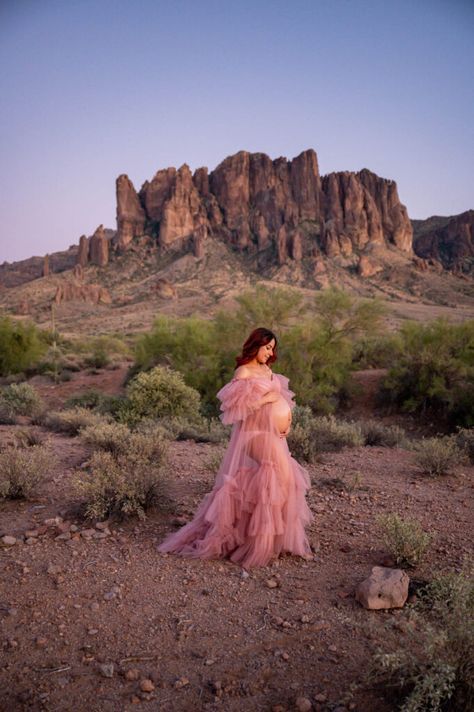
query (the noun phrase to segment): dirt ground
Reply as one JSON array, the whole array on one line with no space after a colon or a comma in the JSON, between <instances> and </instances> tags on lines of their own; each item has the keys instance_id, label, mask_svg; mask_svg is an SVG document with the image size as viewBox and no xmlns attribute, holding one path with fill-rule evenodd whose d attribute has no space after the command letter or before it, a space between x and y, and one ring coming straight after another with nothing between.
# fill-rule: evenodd
<instances>
[{"instance_id":1,"label":"dirt ground","mask_svg":"<svg viewBox=\"0 0 474 712\"><path fill-rule=\"evenodd\" d=\"M18 538L13 546L0 548L0 707L1 711L32 710L110 712L143 709L167 712L194 710L250 711L279 709L295 711L297 698L307 698L315 711L390 712L396 704L367 683L347 698L351 685L362 681L374 649L384 642L386 628L396 629L400 611L367 612L354 599L354 587L369 574L372 566L387 562L375 521L379 513L394 512L416 518L436 536L422 565L408 573L416 580L428 580L434 573L460 568L467 555L472 554L472 488L474 467L462 466L451 475L433 479L420 475L408 450L362 447L328 455L309 469L313 485L308 498L315 519L308 532L315 554L312 562L285 555L270 566L245 572L227 561L190 560L157 553L157 545L170 531L189 519L214 480L212 465L220 458L223 446L185 441L170 444L169 485L173 506L166 511L151 513L144 522L85 522L78 518L70 485L71 473L87 459L88 452L79 439L43 431L60 461L49 473L37 500L0 502L0 534ZM76 374L71 382L55 385L38 378L35 385L50 405L57 408L67 397L92 387L117 393L123 373L119 370L90 375ZM357 418L370 413L375 374L359 375L364 390L353 410ZM14 429L23 426L0 426L0 444L10 440ZM402 646L405 635L401 626L399 636Z\"/></svg>"}]
</instances>

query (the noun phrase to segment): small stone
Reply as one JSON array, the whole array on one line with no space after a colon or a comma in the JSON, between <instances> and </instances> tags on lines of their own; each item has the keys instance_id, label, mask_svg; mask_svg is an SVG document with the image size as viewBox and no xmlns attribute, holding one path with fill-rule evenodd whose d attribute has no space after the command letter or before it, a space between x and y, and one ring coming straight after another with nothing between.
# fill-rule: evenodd
<instances>
[{"instance_id":1,"label":"small stone","mask_svg":"<svg viewBox=\"0 0 474 712\"><path fill-rule=\"evenodd\" d=\"M100 665L99 664L99 669L100 673L103 677L110 678L112 678L114 674L114 663L105 663Z\"/></svg>"},{"instance_id":2,"label":"small stone","mask_svg":"<svg viewBox=\"0 0 474 712\"><path fill-rule=\"evenodd\" d=\"M281 655L281 658L286 661L288 661L290 657L288 653L287 652L283 652Z\"/></svg>"},{"instance_id":3,"label":"small stone","mask_svg":"<svg viewBox=\"0 0 474 712\"><path fill-rule=\"evenodd\" d=\"M295 702L296 708L299 712L308 712L312 709L312 705L310 700L308 698L304 697L298 697Z\"/></svg>"},{"instance_id":4,"label":"small stone","mask_svg":"<svg viewBox=\"0 0 474 712\"><path fill-rule=\"evenodd\" d=\"M310 621L310 617L308 615L304 614L303 614L300 619L302 623L309 623Z\"/></svg>"},{"instance_id":5,"label":"small stone","mask_svg":"<svg viewBox=\"0 0 474 712\"><path fill-rule=\"evenodd\" d=\"M108 530L108 523L106 522L97 522L95 525L96 529L101 530L101 531Z\"/></svg>"},{"instance_id":6,"label":"small stone","mask_svg":"<svg viewBox=\"0 0 474 712\"><path fill-rule=\"evenodd\" d=\"M210 666L214 664L215 662L216 661L212 659L208 659L205 661L205 665Z\"/></svg>"},{"instance_id":7,"label":"small stone","mask_svg":"<svg viewBox=\"0 0 474 712\"><path fill-rule=\"evenodd\" d=\"M175 689L180 689L190 684L189 680L185 677L180 677L175 683L174 685Z\"/></svg>"},{"instance_id":8,"label":"small stone","mask_svg":"<svg viewBox=\"0 0 474 712\"><path fill-rule=\"evenodd\" d=\"M278 586L279 585L277 580L273 578L266 580L266 586L271 589L277 588Z\"/></svg>"},{"instance_id":9,"label":"small stone","mask_svg":"<svg viewBox=\"0 0 474 712\"><path fill-rule=\"evenodd\" d=\"M74 524L71 524L70 529L71 532L74 533L78 531L78 526Z\"/></svg>"},{"instance_id":10,"label":"small stone","mask_svg":"<svg viewBox=\"0 0 474 712\"><path fill-rule=\"evenodd\" d=\"M315 695L315 701L320 702L318 703L323 703L327 701L327 695L323 693L317 693L319 694Z\"/></svg>"},{"instance_id":11,"label":"small stone","mask_svg":"<svg viewBox=\"0 0 474 712\"><path fill-rule=\"evenodd\" d=\"M134 695L130 698L131 705L132 704L140 704L141 702L140 698L138 696Z\"/></svg>"},{"instance_id":12,"label":"small stone","mask_svg":"<svg viewBox=\"0 0 474 712\"><path fill-rule=\"evenodd\" d=\"M242 579L246 579L249 578L250 575L249 572L244 569L243 569L241 573L241 577Z\"/></svg>"},{"instance_id":13,"label":"small stone","mask_svg":"<svg viewBox=\"0 0 474 712\"><path fill-rule=\"evenodd\" d=\"M47 638L41 637L39 637L35 639L35 643L38 648L45 648L48 642Z\"/></svg>"},{"instance_id":14,"label":"small stone","mask_svg":"<svg viewBox=\"0 0 474 712\"><path fill-rule=\"evenodd\" d=\"M151 692L155 690L155 686L151 679L147 678L148 679L142 679L140 683L140 687L141 691L146 692Z\"/></svg>"},{"instance_id":15,"label":"small stone","mask_svg":"<svg viewBox=\"0 0 474 712\"><path fill-rule=\"evenodd\" d=\"M30 546L36 544L37 542L37 538L32 537L28 537L25 542L26 544L26 545Z\"/></svg>"},{"instance_id":16,"label":"small stone","mask_svg":"<svg viewBox=\"0 0 474 712\"><path fill-rule=\"evenodd\" d=\"M46 527L50 527L59 525L62 521L62 517L57 516L59 517L45 519L43 523Z\"/></svg>"},{"instance_id":17,"label":"small stone","mask_svg":"<svg viewBox=\"0 0 474 712\"><path fill-rule=\"evenodd\" d=\"M71 539L71 535L70 532L63 532L55 537L55 540L65 540L63 541L69 540Z\"/></svg>"},{"instance_id":18,"label":"small stone","mask_svg":"<svg viewBox=\"0 0 474 712\"><path fill-rule=\"evenodd\" d=\"M12 546L16 544L17 540L15 537L8 535L4 535L1 539L2 544L5 546Z\"/></svg>"},{"instance_id":19,"label":"small stone","mask_svg":"<svg viewBox=\"0 0 474 712\"><path fill-rule=\"evenodd\" d=\"M333 645L331 645L328 647L329 651L333 652L337 652L338 651L337 646Z\"/></svg>"},{"instance_id":20,"label":"small stone","mask_svg":"<svg viewBox=\"0 0 474 712\"><path fill-rule=\"evenodd\" d=\"M283 705L279 704L272 706L272 712L286 712L286 707Z\"/></svg>"},{"instance_id":21,"label":"small stone","mask_svg":"<svg viewBox=\"0 0 474 712\"><path fill-rule=\"evenodd\" d=\"M89 628L87 632L89 633L87 634L92 636L95 635L99 632L98 629L94 628Z\"/></svg>"},{"instance_id":22,"label":"small stone","mask_svg":"<svg viewBox=\"0 0 474 712\"><path fill-rule=\"evenodd\" d=\"M98 539L99 540L107 538L108 534L107 532L100 531L96 531L93 536L94 539Z\"/></svg>"},{"instance_id":23,"label":"small stone","mask_svg":"<svg viewBox=\"0 0 474 712\"><path fill-rule=\"evenodd\" d=\"M125 679L128 681L136 681L138 680L140 676L140 672L139 670L135 668L130 668L132 669L128 669L125 673Z\"/></svg>"},{"instance_id":24,"label":"small stone","mask_svg":"<svg viewBox=\"0 0 474 712\"><path fill-rule=\"evenodd\" d=\"M27 539L30 538L35 538L39 536L39 533L37 529L33 529L35 530L29 530L25 531L25 536Z\"/></svg>"},{"instance_id":25,"label":"small stone","mask_svg":"<svg viewBox=\"0 0 474 712\"><path fill-rule=\"evenodd\" d=\"M47 569L47 573L51 575L55 575L60 574L62 570L61 566L53 564L49 564L48 568Z\"/></svg>"},{"instance_id":26,"label":"small stone","mask_svg":"<svg viewBox=\"0 0 474 712\"><path fill-rule=\"evenodd\" d=\"M90 608L90 609L94 611L98 611L100 608L100 606L98 602L95 601L91 603Z\"/></svg>"},{"instance_id":27,"label":"small stone","mask_svg":"<svg viewBox=\"0 0 474 712\"><path fill-rule=\"evenodd\" d=\"M96 530L94 529L85 529L81 531L80 534L82 538L89 539L93 537L96 532Z\"/></svg>"}]
</instances>

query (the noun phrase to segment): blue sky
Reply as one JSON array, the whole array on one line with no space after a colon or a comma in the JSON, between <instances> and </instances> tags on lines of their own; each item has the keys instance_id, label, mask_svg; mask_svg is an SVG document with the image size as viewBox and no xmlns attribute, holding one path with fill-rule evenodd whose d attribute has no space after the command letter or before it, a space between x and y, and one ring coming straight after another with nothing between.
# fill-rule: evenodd
<instances>
[{"instance_id":1,"label":"blue sky","mask_svg":"<svg viewBox=\"0 0 474 712\"><path fill-rule=\"evenodd\" d=\"M188 163L192 169L205 165L212 169L227 156L242 149L291 158L310 146L316 150L321 174L366 168L397 182L401 199L412 218L455 214L474 207L474 3L469 0L163 0L1 0L0 13L0 263L66 248L101 224L115 228L115 178L126 172L138 188L160 168Z\"/></svg>"}]
</instances>

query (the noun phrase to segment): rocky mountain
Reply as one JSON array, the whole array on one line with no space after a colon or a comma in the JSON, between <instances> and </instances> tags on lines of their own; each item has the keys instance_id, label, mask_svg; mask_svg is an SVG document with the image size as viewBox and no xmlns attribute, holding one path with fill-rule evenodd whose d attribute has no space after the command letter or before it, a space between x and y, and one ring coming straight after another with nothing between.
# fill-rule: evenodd
<instances>
[{"instance_id":1,"label":"rocky mountain","mask_svg":"<svg viewBox=\"0 0 474 712\"><path fill-rule=\"evenodd\" d=\"M412 256L412 227L405 208L400 202L395 181L380 178L365 168L358 173L342 172L320 176L316 152L308 149L289 162L285 157L272 160L265 154L241 151L227 158L210 173L207 168L199 168L192 174L188 166L162 169L137 192L127 175L121 175L117 180L117 250L126 250L136 237L145 234L154 238L161 252L190 252L200 258L216 238L233 247L239 253L252 257L259 272L270 266L305 261L308 272L317 270L320 259L340 257L363 274L371 270L366 258L377 248L392 247L408 256Z\"/></svg>"},{"instance_id":2,"label":"rocky mountain","mask_svg":"<svg viewBox=\"0 0 474 712\"><path fill-rule=\"evenodd\" d=\"M474 272L474 210L469 210L459 215L448 217L433 216L425 220L412 220L414 232L413 245L416 254L425 259L436 261L445 268L459 274Z\"/></svg>"},{"instance_id":3,"label":"rocky mountain","mask_svg":"<svg viewBox=\"0 0 474 712\"><path fill-rule=\"evenodd\" d=\"M8 313L27 316L41 323L49 321L52 305L66 328L78 329L78 319L84 319L83 329L90 329L92 318L98 330L146 328L158 310L173 314L207 313L257 282L284 284L302 290L310 299L313 290L333 284L361 296L374 296L404 304L402 313L421 303L430 308L456 309L456 318L461 318L463 309L474 308L471 274L473 263L473 210L450 218L434 217L424 221L410 221L394 181L379 177L367 169L320 175L316 153L309 149L291 160L242 151L225 159L212 172L200 167L193 174L187 165L161 169L137 191L126 174L116 180L117 230L100 227L65 251L0 266L0 308Z\"/></svg>"}]
</instances>

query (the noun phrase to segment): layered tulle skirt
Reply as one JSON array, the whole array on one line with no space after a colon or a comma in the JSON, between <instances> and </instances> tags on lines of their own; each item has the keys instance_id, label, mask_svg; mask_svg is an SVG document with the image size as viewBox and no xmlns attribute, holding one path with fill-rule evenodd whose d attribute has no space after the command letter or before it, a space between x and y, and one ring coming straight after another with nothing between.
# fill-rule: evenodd
<instances>
[{"instance_id":1,"label":"layered tulle skirt","mask_svg":"<svg viewBox=\"0 0 474 712\"><path fill-rule=\"evenodd\" d=\"M304 529L313 518L304 496L310 487L308 473L291 456L285 439L273 435L252 433L250 438L242 432L234 434L220 470L213 490L205 497L191 522L169 536L159 547L159 551L206 559L228 558L246 568L266 565L281 553L287 552L307 558L311 557L311 549ZM240 457L234 457L236 449Z\"/></svg>"}]
</instances>

